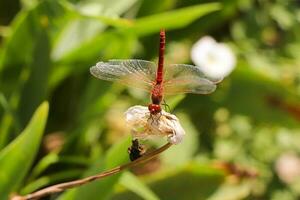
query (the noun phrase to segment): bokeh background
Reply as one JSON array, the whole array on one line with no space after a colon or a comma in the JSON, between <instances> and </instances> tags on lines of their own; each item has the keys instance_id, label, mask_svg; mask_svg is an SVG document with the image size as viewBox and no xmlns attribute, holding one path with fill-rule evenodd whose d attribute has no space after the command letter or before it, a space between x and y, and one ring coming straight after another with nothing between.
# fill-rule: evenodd
<instances>
[{"instance_id":1,"label":"bokeh background","mask_svg":"<svg viewBox=\"0 0 300 200\"><path fill-rule=\"evenodd\" d=\"M184 143L172 147L158 158L142 166L87 185L45 198L62 200L143 199L151 200L164 199L198 199L220 200L257 199L292 200L300 198L300 25L300 3L295 0L227 0L216 2L190 0L186 1L172 0L19 0L1 0L0 9L0 199L7 199L12 193L27 194L44 187L57 183L71 180L97 173L128 161L127 149L131 142L130 134L123 119L123 111L134 105L148 105L149 94L120 85L96 79L90 75L89 68L99 61L115 58L136 58L157 61L158 34L161 27L167 30L166 61L173 63L191 63L190 54L191 46L203 36L208 35L230 46L237 58L235 70L219 84L217 91L210 95L178 95L166 99L173 112L178 116L186 132ZM164 143L165 139L145 142L149 149L158 147Z\"/></svg>"}]
</instances>

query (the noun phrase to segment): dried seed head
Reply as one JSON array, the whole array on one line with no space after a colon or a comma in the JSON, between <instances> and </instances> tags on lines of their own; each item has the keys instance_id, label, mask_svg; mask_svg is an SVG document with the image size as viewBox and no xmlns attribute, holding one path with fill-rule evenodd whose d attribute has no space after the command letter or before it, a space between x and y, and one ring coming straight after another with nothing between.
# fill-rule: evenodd
<instances>
[{"instance_id":1,"label":"dried seed head","mask_svg":"<svg viewBox=\"0 0 300 200\"><path fill-rule=\"evenodd\" d=\"M162 110L161 112L155 115L151 115L147 107L141 106L133 106L126 111L125 114L126 121L131 128L131 133L133 138L140 139L147 139L151 137L156 136L162 137L167 136L168 141L173 144L179 144L183 139L185 132L180 124L178 119L176 116Z\"/></svg>"}]
</instances>

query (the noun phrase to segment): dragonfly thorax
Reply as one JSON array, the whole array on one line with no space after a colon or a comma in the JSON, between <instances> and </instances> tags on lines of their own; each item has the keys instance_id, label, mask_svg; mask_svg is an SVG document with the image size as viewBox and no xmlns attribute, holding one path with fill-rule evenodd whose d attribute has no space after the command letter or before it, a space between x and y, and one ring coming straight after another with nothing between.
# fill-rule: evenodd
<instances>
[{"instance_id":1,"label":"dragonfly thorax","mask_svg":"<svg viewBox=\"0 0 300 200\"><path fill-rule=\"evenodd\" d=\"M151 92L151 99L153 104L155 104L159 105L161 102L163 98L162 93L163 95L163 89L162 84L156 84L153 88Z\"/></svg>"},{"instance_id":2,"label":"dragonfly thorax","mask_svg":"<svg viewBox=\"0 0 300 200\"><path fill-rule=\"evenodd\" d=\"M160 84L156 84L153 88L151 92L151 96L152 104L149 104L148 108L151 114L154 115L160 113L161 111L160 103L161 103L163 97L162 94L162 85Z\"/></svg>"},{"instance_id":3,"label":"dragonfly thorax","mask_svg":"<svg viewBox=\"0 0 300 200\"><path fill-rule=\"evenodd\" d=\"M150 112L150 113L154 115L159 113L161 112L161 108L160 104L163 98L162 93L163 93L163 89L162 84L157 83L153 88L151 92L151 96L152 104L149 104L148 108Z\"/></svg>"}]
</instances>

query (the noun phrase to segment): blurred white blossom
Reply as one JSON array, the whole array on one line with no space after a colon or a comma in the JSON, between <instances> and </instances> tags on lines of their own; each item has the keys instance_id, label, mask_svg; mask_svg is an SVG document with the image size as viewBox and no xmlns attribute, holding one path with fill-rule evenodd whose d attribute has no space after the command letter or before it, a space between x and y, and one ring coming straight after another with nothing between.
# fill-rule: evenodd
<instances>
[{"instance_id":1,"label":"blurred white blossom","mask_svg":"<svg viewBox=\"0 0 300 200\"><path fill-rule=\"evenodd\" d=\"M295 155L291 153L287 153L282 155L277 159L275 166L275 169L278 175L278 176L283 182L288 183L292 183L298 179L299 181L300 177L300 158Z\"/></svg>"},{"instance_id":2,"label":"blurred white blossom","mask_svg":"<svg viewBox=\"0 0 300 200\"><path fill-rule=\"evenodd\" d=\"M235 67L236 59L235 55L228 45L221 43L217 43L213 38L209 36L205 36L195 43L192 48L191 53L191 58L195 65L199 66L204 73L208 76L212 78L222 78L230 74Z\"/></svg>"},{"instance_id":3,"label":"blurred white blossom","mask_svg":"<svg viewBox=\"0 0 300 200\"><path fill-rule=\"evenodd\" d=\"M147 139L150 137L157 136L162 137L167 136L168 142L175 144L179 144L183 139L185 132L181 126L177 117L176 116L164 111L164 110L159 114L154 115L150 115L148 107L140 106L134 106L130 108L125 112L126 123L127 122L131 129L132 136L137 139Z\"/></svg>"}]
</instances>

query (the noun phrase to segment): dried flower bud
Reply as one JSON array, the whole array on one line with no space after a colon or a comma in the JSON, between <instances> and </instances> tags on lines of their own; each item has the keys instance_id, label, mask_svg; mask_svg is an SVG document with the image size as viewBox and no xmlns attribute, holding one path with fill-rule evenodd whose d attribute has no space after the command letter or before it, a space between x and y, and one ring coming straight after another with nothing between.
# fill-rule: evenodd
<instances>
[{"instance_id":1,"label":"dried flower bud","mask_svg":"<svg viewBox=\"0 0 300 200\"><path fill-rule=\"evenodd\" d=\"M131 133L133 138L140 139L147 139L150 137L157 136L162 137L167 136L170 143L175 144L179 144L183 139L185 132L181 126L177 117L176 116L164 111L163 109L161 113L155 115L151 115L147 107L141 106L133 106L126 111L125 114L126 121L131 128Z\"/></svg>"}]
</instances>

